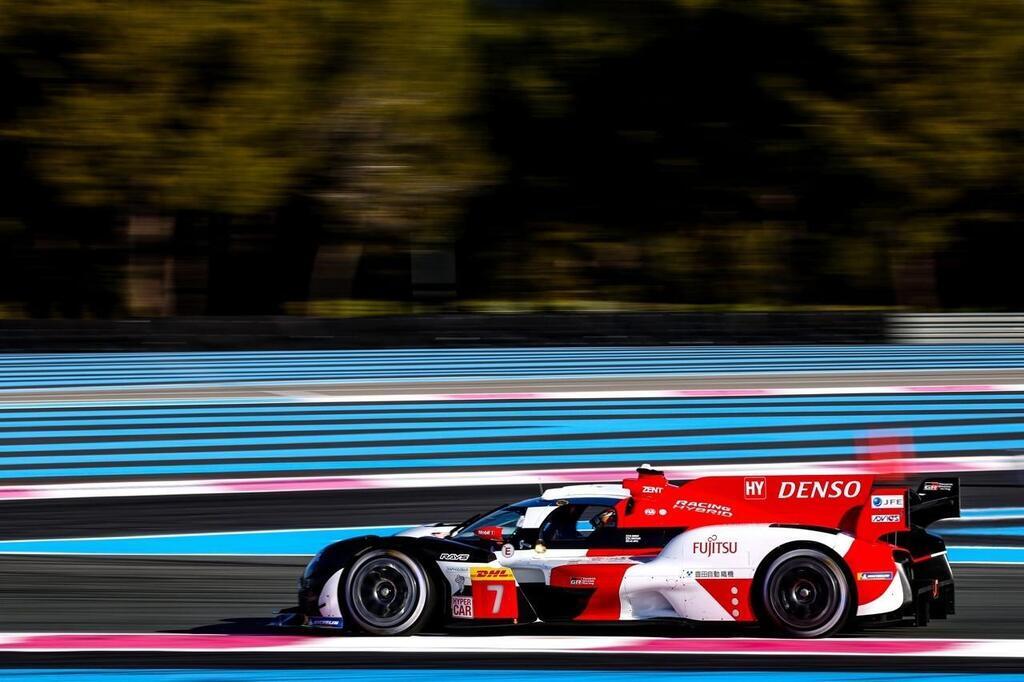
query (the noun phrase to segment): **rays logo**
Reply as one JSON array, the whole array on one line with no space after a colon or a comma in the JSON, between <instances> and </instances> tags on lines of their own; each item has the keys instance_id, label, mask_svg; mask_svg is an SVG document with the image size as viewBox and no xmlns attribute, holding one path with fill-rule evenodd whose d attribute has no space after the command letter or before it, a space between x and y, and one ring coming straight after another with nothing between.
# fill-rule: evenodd
<instances>
[{"instance_id":1,"label":"rays logo","mask_svg":"<svg viewBox=\"0 0 1024 682\"><path fill-rule=\"evenodd\" d=\"M736 554L738 549L738 543L735 541L718 541L717 535L713 535L702 541L696 541L692 543L692 553L696 555L702 555L708 557L715 555Z\"/></svg>"},{"instance_id":2,"label":"rays logo","mask_svg":"<svg viewBox=\"0 0 1024 682\"><path fill-rule=\"evenodd\" d=\"M468 561L470 556L468 553L441 553L439 556L439 560L444 561Z\"/></svg>"}]
</instances>

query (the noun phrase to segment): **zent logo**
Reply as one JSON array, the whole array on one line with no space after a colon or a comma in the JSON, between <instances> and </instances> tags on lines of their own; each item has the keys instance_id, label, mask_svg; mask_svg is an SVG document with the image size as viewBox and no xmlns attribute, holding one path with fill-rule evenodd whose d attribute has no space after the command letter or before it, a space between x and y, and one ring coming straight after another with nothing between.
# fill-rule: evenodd
<instances>
[{"instance_id":1,"label":"zent logo","mask_svg":"<svg viewBox=\"0 0 1024 682\"><path fill-rule=\"evenodd\" d=\"M663 491L663 487L655 486L643 486L642 491L643 494L661 494Z\"/></svg>"},{"instance_id":2,"label":"zent logo","mask_svg":"<svg viewBox=\"0 0 1024 682\"><path fill-rule=\"evenodd\" d=\"M470 555L461 553L457 554L451 553L441 553L439 556L439 560L444 561L468 561Z\"/></svg>"},{"instance_id":3,"label":"zent logo","mask_svg":"<svg viewBox=\"0 0 1024 682\"><path fill-rule=\"evenodd\" d=\"M762 500L766 499L766 479L763 477L748 477L744 479L744 498L750 500Z\"/></svg>"},{"instance_id":4,"label":"zent logo","mask_svg":"<svg viewBox=\"0 0 1024 682\"><path fill-rule=\"evenodd\" d=\"M821 499L856 498L861 492L861 481L848 481L836 480L834 481L785 481L781 483L778 498L783 499L793 498L800 499Z\"/></svg>"},{"instance_id":5,"label":"zent logo","mask_svg":"<svg viewBox=\"0 0 1024 682\"><path fill-rule=\"evenodd\" d=\"M452 609L452 617L459 618L471 619L474 617L473 602L472 597L464 596L453 596L451 605Z\"/></svg>"}]
</instances>

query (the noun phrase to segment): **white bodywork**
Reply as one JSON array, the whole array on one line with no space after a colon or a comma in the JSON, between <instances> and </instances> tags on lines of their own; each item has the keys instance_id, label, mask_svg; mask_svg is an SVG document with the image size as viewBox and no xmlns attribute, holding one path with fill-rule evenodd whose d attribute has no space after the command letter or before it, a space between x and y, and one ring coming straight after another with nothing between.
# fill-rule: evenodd
<instances>
[{"instance_id":1,"label":"white bodywork","mask_svg":"<svg viewBox=\"0 0 1024 682\"><path fill-rule=\"evenodd\" d=\"M809 542L824 546L843 558L855 540L847 534L761 524L730 524L701 527L687 531L672 539L655 557L630 557L627 549L622 556L588 556L585 549L545 549L504 547L492 565L511 568L518 584L541 583L550 586L552 570L565 564L583 568L588 564L629 563L619 587L620 620L635 620L662 617L674 617L703 621L734 621L740 616L739 595L745 594L758 568L768 555L781 546L793 542ZM629 492L618 486L574 486L547 491L542 497L553 501L553 505L527 508L522 524L524 528L539 528L550 512L557 508L557 501L585 497L628 497ZM858 607L857 616L894 612L911 600L910 585L902 570L897 569L881 597ZM443 572L455 591L469 580L469 564L454 562L439 562ZM724 605L701 584L701 580L723 581L725 590L738 596Z\"/></svg>"}]
</instances>

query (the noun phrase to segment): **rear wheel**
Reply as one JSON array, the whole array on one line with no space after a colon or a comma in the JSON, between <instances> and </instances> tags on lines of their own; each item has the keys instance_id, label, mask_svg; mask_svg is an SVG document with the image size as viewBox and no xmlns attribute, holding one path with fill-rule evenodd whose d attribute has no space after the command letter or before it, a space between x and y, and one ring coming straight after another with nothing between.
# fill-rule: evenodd
<instances>
[{"instance_id":1,"label":"rear wheel","mask_svg":"<svg viewBox=\"0 0 1024 682\"><path fill-rule=\"evenodd\" d=\"M420 562L401 551L378 548L360 556L344 574L344 602L353 625L365 632L376 635L409 635L420 630L430 618L434 602L434 588L426 571Z\"/></svg>"},{"instance_id":2,"label":"rear wheel","mask_svg":"<svg viewBox=\"0 0 1024 682\"><path fill-rule=\"evenodd\" d=\"M760 591L760 604L766 625L776 632L792 637L809 638L826 636L837 631L846 623L852 607L852 595L845 572L836 559L822 551L811 548L800 548L787 551L772 559L764 573Z\"/></svg>"}]
</instances>

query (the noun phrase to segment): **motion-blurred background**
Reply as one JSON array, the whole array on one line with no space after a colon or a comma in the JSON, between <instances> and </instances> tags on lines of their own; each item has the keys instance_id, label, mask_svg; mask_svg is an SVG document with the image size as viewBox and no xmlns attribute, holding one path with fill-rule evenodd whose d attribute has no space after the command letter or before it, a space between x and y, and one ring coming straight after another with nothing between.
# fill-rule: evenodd
<instances>
[{"instance_id":1,"label":"motion-blurred background","mask_svg":"<svg viewBox=\"0 0 1024 682\"><path fill-rule=\"evenodd\" d=\"M1018 270L1024 213L1024 5L1018 0L887 0L586 0L245 0L0 0L0 316L11 318L291 314L321 316L450 311L892 308L920 310L1000 310L1024 305Z\"/></svg>"}]
</instances>

